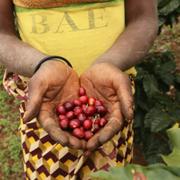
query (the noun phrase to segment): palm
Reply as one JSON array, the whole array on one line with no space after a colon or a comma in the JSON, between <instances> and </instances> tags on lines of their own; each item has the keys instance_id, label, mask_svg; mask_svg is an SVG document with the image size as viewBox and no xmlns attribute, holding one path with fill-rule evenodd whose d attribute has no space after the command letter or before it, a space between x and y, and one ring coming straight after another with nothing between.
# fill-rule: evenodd
<instances>
[{"instance_id":1,"label":"palm","mask_svg":"<svg viewBox=\"0 0 180 180\"><path fill-rule=\"evenodd\" d=\"M55 112L55 107L59 104L63 103L66 101L71 100L77 97L77 93L79 88L79 79L77 74L71 69L65 69L53 68L53 75L51 70L42 69L35 75L34 79L31 80L29 90L30 101L29 102L27 108L30 111L27 119L31 119L34 117L38 116L38 120L43 128L48 132L51 137L62 145L66 145L72 148L76 148L81 149L85 147L85 142L77 139L68 133L59 128L58 118ZM46 70L45 76L43 75ZM35 96L39 95L39 97Z\"/></svg>"},{"instance_id":2,"label":"palm","mask_svg":"<svg viewBox=\"0 0 180 180\"><path fill-rule=\"evenodd\" d=\"M108 123L105 127L89 140L87 144L88 149L93 150L99 146L103 144L109 140L121 129L123 122L123 120L126 116L127 115L125 111L132 105L131 95L129 87L129 84L124 85L123 83L121 87L121 78L126 78L120 73L119 69L117 69L108 65L102 65L104 64L100 65L97 65L93 67L88 71L81 76L81 85L86 88L87 92L89 96L95 97L103 101L108 110L108 116L107 114ZM123 89L124 91L128 90L129 91L123 94ZM122 108L126 102L127 103L125 108ZM125 101L123 100L126 99Z\"/></svg>"}]
</instances>

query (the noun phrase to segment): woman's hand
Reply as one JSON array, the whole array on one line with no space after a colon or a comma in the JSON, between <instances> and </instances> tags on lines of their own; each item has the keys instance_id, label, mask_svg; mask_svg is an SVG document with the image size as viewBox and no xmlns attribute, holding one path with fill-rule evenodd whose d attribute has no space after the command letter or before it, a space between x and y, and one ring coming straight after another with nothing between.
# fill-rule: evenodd
<instances>
[{"instance_id":1,"label":"woman's hand","mask_svg":"<svg viewBox=\"0 0 180 180\"><path fill-rule=\"evenodd\" d=\"M131 87L131 83L127 75L120 70L116 67L110 64L106 63L94 64L89 70L82 74L80 80L81 86L86 88L87 94L88 96L95 97L103 101L108 110L107 118L109 122L108 122L104 128L103 128L90 139L87 143L87 148L90 152L94 150L105 143L112 138L115 134L119 132L125 120L130 121L133 119L133 99Z\"/></svg>"},{"instance_id":2,"label":"woman's hand","mask_svg":"<svg viewBox=\"0 0 180 180\"><path fill-rule=\"evenodd\" d=\"M53 139L61 144L61 145L71 147L69 148L85 149L85 141L78 139L71 135L67 132L63 131L59 126L57 117L55 112L55 108L59 103L63 103L66 101L74 99L78 97L79 83L79 78L75 71L63 63L56 61L46 61L39 69L30 80L28 88L29 88L29 92L28 99L26 107L26 112L24 118L26 122L36 117L37 117L41 125L49 134Z\"/></svg>"}]
</instances>

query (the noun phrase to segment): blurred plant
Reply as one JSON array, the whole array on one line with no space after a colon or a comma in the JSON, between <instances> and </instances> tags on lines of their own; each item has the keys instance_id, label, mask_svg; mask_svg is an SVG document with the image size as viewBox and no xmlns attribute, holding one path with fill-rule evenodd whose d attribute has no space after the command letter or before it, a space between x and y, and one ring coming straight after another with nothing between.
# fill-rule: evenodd
<instances>
[{"instance_id":1,"label":"blurred plant","mask_svg":"<svg viewBox=\"0 0 180 180\"><path fill-rule=\"evenodd\" d=\"M160 32L163 25L168 25L172 26L173 24L174 23L178 21L178 17L180 14L180 1L178 0L158 0L158 4L159 20L159 24Z\"/></svg>"},{"instance_id":2,"label":"blurred plant","mask_svg":"<svg viewBox=\"0 0 180 180\"><path fill-rule=\"evenodd\" d=\"M180 143L179 139L180 135L180 128L177 127L179 126L175 126L167 131L168 135L168 136L173 147L173 152L168 156L163 156L163 158L166 164L155 164L144 167L139 165L132 164L128 165L125 167L118 168L118 167L114 168L110 168L110 172L103 171L99 171L95 173L92 173L91 178L93 180L130 180L134 179L155 180L161 180L159 179L168 180L179 180L180 178Z\"/></svg>"},{"instance_id":3,"label":"blurred plant","mask_svg":"<svg viewBox=\"0 0 180 180\"><path fill-rule=\"evenodd\" d=\"M136 67L138 72L137 76L135 80L136 84L136 90L135 99L136 107L134 129L135 127L135 143L139 145L148 163L154 163L161 162L161 159L159 155L160 153L166 154L170 152L170 147L168 143L168 139L165 132L170 127L175 123L180 121L180 75L176 73L176 66L173 54L168 51L163 53L152 53L148 55L143 62Z\"/></svg>"},{"instance_id":4,"label":"blurred plant","mask_svg":"<svg viewBox=\"0 0 180 180\"><path fill-rule=\"evenodd\" d=\"M21 149L20 138L18 133L19 119L18 121L19 114L18 110L19 102L14 99L13 97L8 95L3 89L2 84L3 74L4 70L0 66L0 143L0 173L1 177L0 178L1 180L14 179L18 180L22 179L22 173L23 169L22 166Z\"/></svg>"}]
</instances>

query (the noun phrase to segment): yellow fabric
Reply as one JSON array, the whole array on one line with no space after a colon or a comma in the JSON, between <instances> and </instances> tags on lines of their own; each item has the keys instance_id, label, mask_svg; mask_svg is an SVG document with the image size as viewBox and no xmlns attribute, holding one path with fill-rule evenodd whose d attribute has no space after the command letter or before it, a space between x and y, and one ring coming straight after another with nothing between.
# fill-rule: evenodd
<instances>
[{"instance_id":1,"label":"yellow fabric","mask_svg":"<svg viewBox=\"0 0 180 180\"><path fill-rule=\"evenodd\" d=\"M68 7L63 12L60 8L38 9L26 9L24 8L16 11L18 27L22 40L26 42L39 50L44 53L50 55L58 55L63 56L69 60L72 64L74 68L77 72L81 74L85 70L91 65L93 61L111 47L116 39L123 32L125 25L124 1L122 1L115 6L100 8L71 11L72 10L68 11ZM133 69L130 73L134 73Z\"/></svg>"}]
</instances>

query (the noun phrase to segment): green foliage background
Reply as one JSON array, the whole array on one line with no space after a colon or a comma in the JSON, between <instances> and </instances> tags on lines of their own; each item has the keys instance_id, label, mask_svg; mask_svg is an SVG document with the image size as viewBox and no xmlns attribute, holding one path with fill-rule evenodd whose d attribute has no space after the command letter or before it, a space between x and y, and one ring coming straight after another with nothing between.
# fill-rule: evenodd
<instances>
[{"instance_id":1,"label":"green foliage background","mask_svg":"<svg viewBox=\"0 0 180 180\"><path fill-rule=\"evenodd\" d=\"M159 23L160 29L161 29L163 25L171 25L171 27L173 23L177 22L177 19L180 14L180 1L178 0L158 0L158 5L159 19Z\"/></svg>"},{"instance_id":2,"label":"green foliage background","mask_svg":"<svg viewBox=\"0 0 180 180\"><path fill-rule=\"evenodd\" d=\"M19 117L18 119L19 114L18 110L19 102L14 99L14 98L9 96L3 89L2 84L4 69L0 67L0 179L3 180L11 179L18 180L22 179L22 170L21 149L19 134L18 135Z\"/></svg>"},{"instance_id":3,"label":"green foliage background","mask_svg":"<svg viewBox=\"0 0 180 180\"><path fill-rule=\"evenodd\" d=\"M173 149L172 153L167 156L162 156L163 159L166 164L159 163L151 165L144 167L139 165L131 164L130 164L125 167L120 167L122 168L116 167L110 168L109 172L103 171L99 171L91 174L92 180L126 180L139 179L158 180L164 179L165 180L179 180L180 178L180 143L179 139L180 135L180 129L178 124L177 124L172 128L168 130L167 129L167 134L170 140L171 146L172 144Z\"/></svg>"},{"instance_id":4,"label":"green foliage background","mask_svg":"<svg viewBox=\"0 0 180 180\"><path fill-rule=\"evenodd\" d=\"M171 52L167 51L162 53L155 53L149 54L141 64L136 67L138 72L137 76L135 80L136 84L136 90L135 99L136 107L134 128L135 130L135 142L141 149L142 153L143 153L148 164L156 163L161 161L160 154L166 154L170 152L171 148L168 143L168 139L166 135L166 130L176 123L180 123L180 75L176 73L176 66L174 56Z\"/></svg>"}]
</instances>

